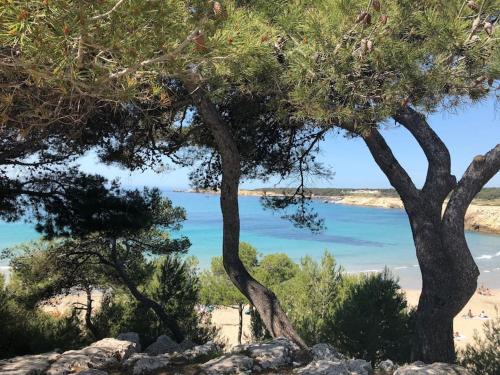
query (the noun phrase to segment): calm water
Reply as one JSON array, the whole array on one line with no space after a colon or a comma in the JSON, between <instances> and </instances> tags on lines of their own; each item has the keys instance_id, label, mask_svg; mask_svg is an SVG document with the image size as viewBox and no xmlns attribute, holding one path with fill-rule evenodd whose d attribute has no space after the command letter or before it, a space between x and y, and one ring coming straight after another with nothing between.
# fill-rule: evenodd
<instances>
[{"instance_id":1,"label":"calm water","mask_svg":"<svg viewBox=\"0 0 500 375\"><path fill-rule=\"evenodd\" d=\"M400 277L401 284L406 287L418 287L421 282L410 229L406 215L403 210L348 206L315 202L314 207L325 220L327 228L325 232L317 234L295 228L288 221L280 219L279 215L263 209L257 197L240 197L241 240L251 243L263 254L278 252L284 252L297 261L306 254L318 259L325 250L331 251L339 262L348 272L371 271L378 271L387 266ZM169 192L165 194L177 205L184 206L189 216L181 232L189 237L192 243L190 254L199 258L201 267L208 266L211 257L221 255L222 233L222 222L219 205L219 197L214 195ZM468 233L467 237L469 245L481 272L480 281L491 287L500 288L500 236L474 233ZM18 243L39 237L32 225L21 223L0 223L0 249Z\"/></svg>"}]
</instances>

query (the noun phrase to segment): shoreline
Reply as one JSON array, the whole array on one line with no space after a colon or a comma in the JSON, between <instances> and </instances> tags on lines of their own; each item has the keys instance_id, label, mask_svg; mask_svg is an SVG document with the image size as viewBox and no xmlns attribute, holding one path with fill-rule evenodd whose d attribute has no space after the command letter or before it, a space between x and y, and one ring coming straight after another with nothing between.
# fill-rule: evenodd
<instances>
[{"instance_id":1,"label":"shoreline","mask_svg":"<svg viewBox=\"0 0 500 375\"><path fill-rule=\"evenodd\" d=\"M468 231L489 234L500 234L500 205L489 205L487 201L475 200L468 208L465 217L465 230ZM357 193L333 196L316 195L312 195L311 199L329 204L337 204L364 207L382 208L389 209L404 209L401 198L380 196L376 194L376 189L371 193ZM274 191L258 190L254 190L240 189L238 195L243 196L261 197L264 196L275 197L284 196L284 194ZM209 194L218 195L219 191L203 190L191 190L175 191L180 192L202 194Z\"/></svg>"}]
</instances>

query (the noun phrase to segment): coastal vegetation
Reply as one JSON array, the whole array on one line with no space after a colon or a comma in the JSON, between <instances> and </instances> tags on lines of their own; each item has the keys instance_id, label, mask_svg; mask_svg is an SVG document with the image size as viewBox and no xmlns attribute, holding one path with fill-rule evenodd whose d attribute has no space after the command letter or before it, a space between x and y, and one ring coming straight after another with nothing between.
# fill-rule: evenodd
<instances>
[{"instance_id":1,"label":"coastal vegetation","mask_svg":"<svg viewBox=\"0 0 500 375\"><path fill-rule=\"evenodd\" d=\"M286 337L303 349L321 334L350 353L377 360L376 350L392 351L396 346L393 331L410 332L405 302L395 282L387 274L370 279L341 278L333 260L325 256L320 266L306 259L299 265L283 262L287 270L274 272L284 259L277 256L246 264L240 249L239 183L249 179L296 179L298 185L288 196L266 197L264 204L301 227L320 232L323 220L311 209L306 181L310 177L330 177L331 171L316 160L321 142L334 132L362 140L402 201L410 223L423 281L420 303L412 316L411 359L429 362L454 362L453 320L476 290L479 273L464 236L464 216L473 199L500 168L500 145L474 158L461 178L451 175L451 153L427 121L428 114L467 106L498 92L500 50L495 28L499 12L495 1L410 1L325 0L313 2L289 1L105 1L96 2L60 0L35 2L12 1L2 4L0 31L0 216L7 220L32 219L47 240L55 240L48 251L61 267L31 270L28 263L45 262L38 258L18 263L19 275L24 269L39 296L73 286L120 283L140 307L156 314L156 331L165 330L180 343L188 333L183 318L193 318L195 282L189 266L173 256L187 251L188 239L172 239L164 232L176 228L184 217L183 211L172 207L154 191L123 191L118 184L68 166L91 149L102 162L115 164L132 171L150 168L160 172L171 166L190 167L193 187L220 190L223 221L222 255L203 276L215 289L200 293L206 301L242 304L241 294L250 303L271 337ZM406 129L419 144L429 163L424 186L417 187L378 129L391 121ZM381 319L366 297L377 290L379 298L394 300L387 306L388 330L358 337L346 315L365 307L367 317ZM280 287L304 278L317 281L322 294L293 295L304 289L302 283L283 294ZM101 311L127 316L120 293ZM321 308L322 320L310 324L305 308ZM187 311L182 310L172 292L182 284ZM59 285L51 285L41 270L52 270ZM86 322L89 333L100 334L90 314ZM59 274L68 269L81 277ZM162 258L156 265L147 256ZM374 343L383 335L387 342Z\"/></svg>"}]
</instances>

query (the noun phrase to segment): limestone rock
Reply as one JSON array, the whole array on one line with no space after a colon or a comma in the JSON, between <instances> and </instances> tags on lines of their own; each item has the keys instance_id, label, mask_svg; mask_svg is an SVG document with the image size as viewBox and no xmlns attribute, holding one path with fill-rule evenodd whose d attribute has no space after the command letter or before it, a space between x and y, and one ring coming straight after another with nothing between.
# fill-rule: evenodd
<instances>
[{"instance_id":1,"label":"limestone rock","mask_svg":"<svg viewBox=\"0 0 500 375\"><path fill-rule=\"evenodd\" d=\"M150 357L148 354L144 353L134 353L127 359L122 363L122 367L126 369L133 368L136 362L141 359Z\"/></svg>"},{"instance_id":2,"label":"limestone rock","mask_svg":"<svg viewBox=\"0 0 500 375\"><path fill-rule=\"evenodd\" d=\"M181 351L180 345L174 341L169 337L165 335L160 335L156 341L145 349L146 353L152 356L161 354L177 352Z\"/></svg>"},{"instance_id":3,"label":"limestone rock","mask_svg":"<svg viewBox=\"0 0 500 375\"><path fill-rule=\"evenodd\" d=\"M178 345L180 346L180 350L184 351L190 349L194 348L197 345L189 339L185 339Z\"/></svg>"},{"instance_id":4,"label":"limestone rock","mask_svg":"<svg viewBox=\"0 0 500 375\"><path fill-rule=\"evenodd\" d=\"M34 375L43 374L48 369L51 364L59 358L60 354L55 352L45 353L46 354L20 356L5 360L0 361L0 373L3 375Z\"/></svg>"},{"instance_id":5,"label":"limestone rock","mask_svg":"<svg viewBox=\"0 0 500 375\"><path fill-rule=\"evenodd\" d=\"M397 369L397 365L396 365L389 359L386 360L381 362L380 362L377 367L381 371L385 374L391 374Z\"/></svg>"},{"instance_id":6,"label":"limestone rock","mask_svg":"<svg viewBox=\"0 0 500 375\"><path fill-rule=\"evenodd\" d=\"M148 357L139 359L134 365L133 370L133 375L142 375L154 373L159 370L165 369L170 365L170 361L168 355L169 354L160 354L162 355L152 356Z\"/></svg>"},{"instance_id":7,"label":"limestone rock","mask_svg":"<svg viewBox=\"0 0 500 375\"><path fill-rule=\"evenodd\" d=\"M88 369L90 370L85 370L78 373L80 375L108 375L108 373L104 371L95 369Z\"/></svg>"},{"instance_id":8,"label":"limestone rock","mask_svg":"<svg viewBox=\"0 0 500 375\"><path fill-rule=\"evenodd\" d=\"M337 361L345 359L345 356L337 351L334 347L329 344L324 343L320 343L315 345L311 348L311 353L314 361L322 360Z\"/></svg>"},{"instance_id":9,"label":"limestone rock","mask_svg":"<svg viewBox=\"0 0 500 375\"><path fill-rule=\"evenodd\" d=\"M471 375L469 371L464 368L460 366L451 364L443 363L424 364L423 362L417 362L398 368L394 373L394 375L447 375L451 374L456 375Z\"/></svg>"},{"instance_id":10,"label":"limestone rock","mask_svg":"<svg viewBox=\"0 0 500 375\"><path fill-rule=\"evenodd\" d=\"M203 359L206 360L215 355L220 351L216 344L211 341L201 345L196 346L191 349L186 350L180 353L174 353L170 355L170 359L173 363L177 364L186 363L193 363L198 362Z\"/></svg>"},{"instance_id":11,"label":"limestone rock","mask_svg":"<svg viewBox=\"0 0 500 375\"><path fill-rule=\"evenodd\" d=\"M353 374L349 370L345 364L340 361L318 360L312 362L306 366L298 369L294 369L294 374L303 375L349 375Z\"/></svg>"},{"instance_id":12,"label":"limestone rock","mask_svg":"<svg viewBox=\"0 0 500 375\"><path fill-rule=\"evenodd\" d=\"M253 359L247 356L235 354L236 355L227 355L220 357L216 358L201 365L200 367L207 375L230 374L241 374L252 369L254 363Z\"/></svg>"},{"instance_id":13,"label":"limestone rock","mask_svg":"<svg viewBox=\"0 0 500 375\"><path fill-rule=\"evenodd\" d=\"M278 368L292 365L293 359L293 351L299 349L290 340L283 338L279 338L267 343L261 343L237 346L233 351L234 352L244 353L255 360L255 365L262 369L278 369Z\"/></svg>"},{"instance_id":14,"label":"limestone rock","mask_svg":"<svg viewBox=\"0 0 500 375\"><path fill-rule=\"evenodd\" d=\"M141 351L141 347L140 338L139 334L135 332L124 332L126 333L121 333L115 338L118 340L127 341L132 342L136 344L136 351L139 352Z\"/></svg>"},{"instance_id":15,"label":"limestone rock","mask_svg":"<svg viewBox=\"0 0 500 375\"><path fill-rule=\"evenodd\" d=\"M353 359L349 360L346 360L345 363L347 367L352 374L361 375L368 375L372 372L372 368L370 363L364 360L360 359Z\"/></svg>"},{"instance_id":16,"label":"limestone rock","mask_svg":"<svg viewBox=\"0 0 500 375\"><path fill-rule=\"evenodd\" d=\"M116 366L121 362L125 360L131 355L136 352L136 343L111 338L107 338L96 342L85 348L78 350L71 350L63 353L52 365L47 372L47 375L64 375L73 372L79 372L88 369L97 369L101 370Z\"/></svg>"}]
</instances>

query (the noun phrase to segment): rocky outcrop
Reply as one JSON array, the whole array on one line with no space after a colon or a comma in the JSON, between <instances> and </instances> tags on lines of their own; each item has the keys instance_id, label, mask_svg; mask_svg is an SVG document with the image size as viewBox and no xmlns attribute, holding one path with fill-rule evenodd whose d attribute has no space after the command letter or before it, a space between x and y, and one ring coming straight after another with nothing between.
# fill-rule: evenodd
<instances>
[{"instance_id":1,"label":"rocky outcrop","mask_svg":"<svg viewBox=\"0 0 500 375\"><path fill-rule=\"evenodd\" d=\"M0 374L5 375L34 375L43 374L47 371L51 364L57 360L60 356L60 354L56 352L44 353L46 354L32 355L20 356L5 360L0 360Z\"/></svg>"},{"instance_id":2,"label":"rocky outcrop","mask_svg":"<svg viewBox=\"0 0 500 375\"><path fill-rule=\"evenodd\" d=\"M442 363L425 364L422 362L416 362L411 364L403 366L399 368L395 371L393 375L447 375L451 374L456 375L471 375L469 371L462 367L457 365Z\"/></svg>"},{"instance_id":3,"label":"rocky outcrop","mask_svg":"<svg viewBox=\"0 0 500 375\"><path fill-rule=\"evenodd\" d=\"M135 348L137 352L140 352L142 347L141 346L139 334L135 332L127 332L125 333L121 333L115 338L118 340L127 341L132 342L136 344L136 348Z\"/></svg>"},{"instance_id":4,"label":"rocky outcrop","mask_svg":"<svg viewBox=\"0 0 500 375\"><path fill-rule=\"evenodd\" d=\"M69 374L92 375L124 374L133 375L180 374L214 375L247 374L285 374L308 375L366 375L373 374L371 364L365 360L348 358L329 344L317 344L307 351L302 350L286 338L279 338L271 341L237 346L230 353L222 354L219 346L212 342L196 346L189 342L179 345L166 336L160 336L154 344L141 353L136 349L140 347L139 336L132 332L118 335L117 339L106 338L82 349L68 351L61 354L55 353L18 357L0 362L0 374L5 375L64 375ZM377 373L391 375L443 375L448 374L469 375L468 371L459 366L442 363L426 364L417 362L397 368L393 361L387 360L378 364Z\"/></svg>"},{"instance_id":5,"label":"rocky outcrop","mask_svg":"<svg viewBox=\"0 0 500 375\"><path fill-rule=\"evenodd\" d=\"M181 350L181 346L169 337L165 335L160 335L156 341L145 349L145 352L150 355L156 355L176 352Z\"/></svg>"},{"instance_id":6,"label":"rocky outcrop","mask_svg":"<svg viewBox=\"0 0 500 375\"><path fill-rule=\"evenodd\" d=\"M208 375L227 374L239 374L244 372L249 371L253 368L254 362L252 358L242 355L234 354L232 355L225 355L221 357L216 358L205 363L200 366L200 368L204 374Z\"/></svg>"},{"instance_id":7,"label":"rocky outcrop","mask_svg":"<svg viewBox=\"0 0 500 375\"><path fill-rule=\"evenodd\" d=\"M46 372L47 375L64 375L74 373L78 373L90 369L104 370L119 367L121 362L125 360L131 355L137 351L137 344L130 341L119 340L112 338L106 338L96 342L89 346L79 350L72 350L62 353Z\"/></svg>"}]
</instances>

